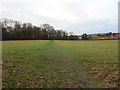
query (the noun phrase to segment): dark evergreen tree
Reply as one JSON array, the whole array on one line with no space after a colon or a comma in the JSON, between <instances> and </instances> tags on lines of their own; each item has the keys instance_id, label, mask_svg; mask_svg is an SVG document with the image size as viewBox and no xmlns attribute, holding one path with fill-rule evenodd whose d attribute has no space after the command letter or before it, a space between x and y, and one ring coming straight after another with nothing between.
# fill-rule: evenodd
<instances>
[{"instance_id":1,"label":"dark evergreen tree","mask_svg":"<svg viewBox=\"0 0 120 90\"><path fill-rule=\"evenodd\" d=\"M86 33L82 35L82 40L88 40L88 35Z\"/></svg>"}]
</instances>

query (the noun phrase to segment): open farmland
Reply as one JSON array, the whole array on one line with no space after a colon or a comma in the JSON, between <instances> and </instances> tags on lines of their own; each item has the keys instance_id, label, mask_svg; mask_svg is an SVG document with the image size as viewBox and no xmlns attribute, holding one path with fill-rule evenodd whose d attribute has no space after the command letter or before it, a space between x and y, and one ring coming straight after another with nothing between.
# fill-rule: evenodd
<instances>
[{"instance_id":1,"label":"open farmland","mask_svg":"<svg viewBox=\"0 0 120 90\"><path fill-rule=\"evenodd\" d=\"M88 88L92 88L94 87L98 88L109 87L118 87L118 40L113 40L91 41L67 41L41 40L25 40L21 41L3 41L3 54L2 58L3 64L3 73L2 71L3 77L3 88L16 88L20 87L21 88L25 87L30 88L57 88Z\"/></svg>"}]
</instances>

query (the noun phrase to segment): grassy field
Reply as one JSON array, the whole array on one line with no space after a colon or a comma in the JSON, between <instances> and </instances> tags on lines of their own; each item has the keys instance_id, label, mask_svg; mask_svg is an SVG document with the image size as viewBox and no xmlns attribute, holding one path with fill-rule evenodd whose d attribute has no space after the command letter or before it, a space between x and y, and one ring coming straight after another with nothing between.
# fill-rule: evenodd
<instances>
[{"instance_id":1,"label":"grassy field","mask_svg":"<svg viewBox=\"0 0 120 90\"><path fill-rule=\"evenodd\" d=\"M92 41L58 41L50 40L52 41L46 40L34 40L36 41L29 40L27 40L22 41L3 41L3 54L2 58L3 64L3 88L16 88L20 87L20 88L24 87L31 88L80 88L95 88L114 87L118 87L118 41L116 40L112 40Z\"/></svg>"}]
</instances>

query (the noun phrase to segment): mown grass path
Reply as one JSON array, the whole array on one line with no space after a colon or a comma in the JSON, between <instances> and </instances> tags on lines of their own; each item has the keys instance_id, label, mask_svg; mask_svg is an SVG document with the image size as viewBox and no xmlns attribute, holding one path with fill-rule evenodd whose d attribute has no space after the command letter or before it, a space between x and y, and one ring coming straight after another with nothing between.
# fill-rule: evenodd
<instances>
[{"instance_id":1,"label":"mown grass path","mask_svg":"<svg viewBox=\"0 0 120 90\"><path fill-rule=\"evenodd\" d=\"M3 42L3 87L9 87L15 88L19 87L38 88L65 88L77 88L77 87L81 88L104 87L100 81L93 75L92 76L89 72L89 64L96 65L100 66L101 61L99 61L100 58L97 50L92 51L92 57L91 55L90 57L91 53L87 51L89 51L93 48L91 44L85 43L76 42L75 44L71 43L66 43L59 41L11 41ZM116 57L113 56L110 60L114 63L118 62L114 62ZM113 43L113 46L110 46L112 50L116 49ZM112 55L116 55L116 51L113 51ZM108 63L103 63L102 61L102 65L106 66L104 64L108 65L109 61ZM97 46L98 50L102 52L99 48L102 46ZM106 56L105 55L103 59L107 59L107 55ZM106 48L106 45L101 48L105 48L104 47ZM88 47L84 46L88 44ZM107 49L109 53L109 50L110 49ZM81 55L79 57L78 53L79 54ZM83 48L85 48L85 52L84 50ZM97 61L98 63L95 62Z\"/></svg>"},{"instance_id":2,"label":"mown grass path","mask_svg":"<svg viewBox=\"0 0 120 90\"><path fill-rule=\"evenodd\" d=\"M62 50L61 49L56 43L57 42L52 41L48 43L49 51L49 55L52 60L53 61L49 63L52 63L48 65L48 66L50 65L51 70L49 71L53 71L51 73L53 77L54 75L54 80L55 78L58 84L57 83L57 87L73 87L73 88L77 87L84 88L89 87L93 87L97 88L98 87L102 87L100 83L101 82L99 82L93 77L89 75L85 69L81 67L79 63L72 57L64 51ZM51 66L51 64L52 64L54 65Z\"/></svg>"}]
</instances>

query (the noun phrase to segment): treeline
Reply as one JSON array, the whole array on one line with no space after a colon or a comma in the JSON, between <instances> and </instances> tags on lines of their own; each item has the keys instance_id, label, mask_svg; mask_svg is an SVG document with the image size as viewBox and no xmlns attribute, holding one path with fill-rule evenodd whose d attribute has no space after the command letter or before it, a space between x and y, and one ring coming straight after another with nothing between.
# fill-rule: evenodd
<instances>
[{"instance_id":1,"label":"treeline","mask_svg":"<svg viewBox=\"0 0 120 90\"><path fill-rule=\"evenodd\" d=\"M38 27L38 26L33 25L30 23L21 23L21 22L8 19L1 19L0 22L0 29L2 33L2 40L77 40L78 38L78 36L74 35L67 35L69 34L65 31L61 30L55 30L54 27L48 24L43 24Z\"/></svg>"}]
</instances>

